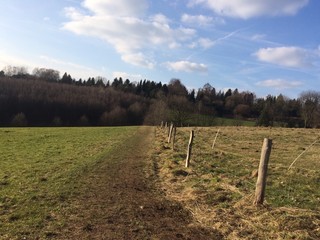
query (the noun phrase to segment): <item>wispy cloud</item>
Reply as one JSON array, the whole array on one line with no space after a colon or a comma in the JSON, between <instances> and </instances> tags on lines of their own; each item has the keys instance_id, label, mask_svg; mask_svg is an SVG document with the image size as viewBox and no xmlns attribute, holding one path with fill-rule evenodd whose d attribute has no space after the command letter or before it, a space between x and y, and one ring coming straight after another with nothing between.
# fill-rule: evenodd
<instances>
[{"instance_id":1,"label":"wispy cloud","mask_svg":"<svg viewBox=\"0 0 320 240\"><path fill-rule=\"evenodd\" d=\"M308 4L309 0L253 0L239 0L235 1L217 0L189 0L188 6L193 7L191 6L200 5L205 6L212 10L217 14L223 16L246 19L262 16L273 16L292 15L296 14L299 10Z\"/></svg>"},{"instance_id":2,"label":"wispy cloud","mask_svg":"<svg viewBox=\"0 0 320 240\"><path fill-rule=\"evenodd\" d=\"M86 66L71 62L51 57L46 55L36 56L34 58L24 59L23 57L5 53L6 52L0 52L0 70L7 66L21 66L26 68L31 73L34 68L38 67L51 68L60 71L66 71L74 77L77 78L83 77L88 78L86 77L100 76L106 73L102 70L94 69ZM62 72L59 73L63 74Z\"/></svg>"},{"instance_id":3,"label":"wispy cloud","mask_svg":"<svg viewBox=\"0 0 320 240\"><path fill-rule=\"evenodd\" d=\"M83 77L87 78L90 77L101 76L105 74L104 72L99 70L95 69L79 64L59 59L44 55L43 55L39 57L42 63L42 64L35 66L38 67L45 63L45 67L53 68L54 69L66 71L74 77L78 78Z\"/></svg>"},{"instance_id":4,"label":"wispy cloud","mask_svg":"<svg viewBox=\"0 0 320 240\"><path fill-rule=\"evenodd\" d=\"M214 46L216 42L208 38L201 38L196 41L189 44L188 47L192 49L197 48L207 49L212 47Z\"/></svg>"},{"instance_id":5,"label":"wispy cloud","mask_svg":"<svg viewBox=\"0 0 320 240\"><path fill-rule=\"evenodd\" d=\"M239 32L243 30L244 29L239 29L237 30L236 30L230 33L226 34L226 35L215 40L213 41L216 43L220 42L221 41L225 40L235 35Z\"/></svg>"},{"instance_id":6,"label":"wispy cloud","mask_svg":"<svg viewBox=\"0 0 320 240\"><path fill-rule=\"evenodd\" d=\"M73 7L66 7L64 10L64 12L66 16L67 17L73 20L74 21L80 20L79 21L84 17L84 13L81 12L77 9Z\"/></svg>"},{"instance_id":7,"label":"wispy cloud","mask_svg":"<svg viewBox=\"0 0 320 240\"><path fill-rule=\"evenodd\" d=\"M15 56L11 54L9 54L4 51L0 51L0 71L5 67L10 65L13 66L19 66L26 67L27 69L36 67L36 64L28 60L21 57Z\"/></svg>"},{"instance_id":8,"label":"wispy cloud","mask_svg":"<svg viewBox=\"0 0 320 240\"><path fill-rule=\"evenodd\" d=\"M251 40L255 41L264 40L266 36L265 34L256 34L252 36L251 39Z\"/></svg>"},{"instance_id":9,"label":"wispy cloud","mask_svg":"<svg viewBox=\"0 0 320 240\"><path fill-rule=\"evenodd\" d=\"M215 24L223 24L226 22L221 18L216 17L201 15L195 15L183 14L181 17L181 22L193 26L199 26L206 27Z\"/></svg>"},{"instance_id":10,"label":"wispy cloud","mask_svg":"<svg viewBox=\"0 0 320 240\"><path fill-rule=\"evenodd\" d=\"M171 70L179 72L207 72L208 68L207 69L207 65L201 63L197 63L186 61L178 61L176 62L168 62L165 64L169 70Z\"/></svg>"},{"instance_id":11,"label":"wispy cloud","mask_svg":"<svg viewBox=\"0 0 320 240\"><path fill-rule=\"evenodd\" d=\"M248 39L254 42L257 42L270 45L277 46L281 46L282 44L272 41L269 40L267 35L265 34L255 34Z\"/></svg>"},{"instance_id":12,"label":"wispy cloud","mask_svg":"<svg viewBox=\"0 0 320 240\"><path fill-rule=\"evenodd\" d=\"M311 60L312 56L312 52L302 48L289 46L289 47L264 48L259 49L257 52L253 54L260 61L274 64L286 67L301 68L309 67L313 65Z\"/></svg>"},{"instance_id":13,"label":"wispy cloud","mask_svg":"<svg viewBox=\"0 0 320 240\"><path fill-rule=\"evenodd\" d=\"M140 52L136 52L138 53L123 53L121 58L122 58L123 61L129 63L133 65L139 66L143 66L151 69L154 68L155 64L154 61L149 58L144 54Z\"/></svg>"},{"instance_id":14,"label":"wispy cloud","mask_svg":"<svg viewBox=\"0 0 320 240\"><path fill-rule=\"evenodd\" d=\"M277 90L279 90L295 88L301 87L304 84L300 81L291 81L279 78L277 79L269 79L262 81L256 83L257 86L264 87L273 88Z\"/></svg>"}]
</instances>

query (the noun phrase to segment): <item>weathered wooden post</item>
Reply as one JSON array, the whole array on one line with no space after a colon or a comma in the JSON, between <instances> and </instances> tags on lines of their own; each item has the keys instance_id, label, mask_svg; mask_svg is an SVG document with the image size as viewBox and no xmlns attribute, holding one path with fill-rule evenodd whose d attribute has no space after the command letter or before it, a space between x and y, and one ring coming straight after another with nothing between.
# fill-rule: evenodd
<instances>
[{"instance_id":1,"label":"weathered wooden post","mask_svg":"<svg viewBox=\"0 0 320 240\"><path fill-rule=\"evenodd\" d=\"M171 141L172 134L173 132L174 125L172 122L169 128L168 141L169 144Z\"/></svg>"},{"instance_id":2,"label":"weathered wooden post","mask_svg":"<svg viewBox=\"0 0 320 240\"><path fill-rule=\"evenodd\" d=\"M185 166L186 167L188 168L189 167L191 154L192 146L194 135L194 131L192 130L191 129L190 136L188 145L187 154Z\"/></svg>"},{"instance_id":3,"label":"weathered wooden post","mask_svg":"<svg viewBox=\"0 0 320 240\"><path fill-rule=\"evenodd\" d=\"M163 121L161 121L160 129L161 128L162 129L164 125Z\"/></svg>"},{"instance_id":4,"label":"weathered wooden post","mask_svg":"<svg viewBox=\"0 0 320 240\"><path fill-rule=\"evenodd\" d=\"M215 143L219 133L220 129L218 129L218 130L215 137L212 145L212 149L214 149Z\"/></svg>"},{"instance_id":5,"label":"weathered wooden post","mask_svg":"<svg viewBox=\"0 0 320 240\"><path fill-rule=\"evenodd\" d=\"M172 146L172 150L174 151L175 140L176 136L176 126L174 126L173 129L173 133Z\"/></svg>"},{"instance_id":6,"label":"weathered wooden post","mask_svg":"<svg viewBox=\"0 0 320 240\"><path fill-rule=\"evenodd\" d=\"M171 124L167 126L167 137L169 137L170 133L170 131L172 123Z\"/></svg>"},{"instance_id":7,"label":"weathered wooden post","mask_svg":"<svg viewBox=\"0 0 320 240\"><path fill-rule=\"evenodd\" d=\"M256 186L255 197L254 204L257 205L263 204L265 194L266 182L268 166L268 164L271 152L272 144L272 140L267 138L265 138L263 144L261 152L260 165L259 163L258 176Z\"/></svg>"}]
</instances>

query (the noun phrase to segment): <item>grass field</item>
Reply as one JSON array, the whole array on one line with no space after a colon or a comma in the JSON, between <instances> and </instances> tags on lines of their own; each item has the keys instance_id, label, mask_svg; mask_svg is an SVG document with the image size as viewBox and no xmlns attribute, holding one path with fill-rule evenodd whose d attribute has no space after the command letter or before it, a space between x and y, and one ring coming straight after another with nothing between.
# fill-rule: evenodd
<instances>
[{"instance_id":1,"label":"grass field","mask_svg":"<svg viewBox=\"0 0 320 240\"><path fill-rule=\"evenodd\" d=\"M191 128L178 128L174 152L171 144L166 143L167 137L167 131L163 129L157 129L157 148L159 172L163 182L162 187L171 198L183 202L194 214L199 221L208 226L217 228L225 234L226 239L320 239L320 142L316 142L311 148L306 149L319 138L320 131L315 129L258 128L254 127L213 127L211 128L194 128L195 135L190 168L184 168L188 140ZM265 202L265 207L257 208L253 206L256 177L253 173L258 167L263 139L267 137L273 139L273 145L270 159ZM291 163L305 150L307 150L295 163L292 168L287 170ZM220 130L214 149L210 149L218 129Z\"/></svg>"},{"instance_id":2,"label":"grass field","mask_svg":"<svg viewBox=\"0 0 320 240\"><path fill-rule=\"evenodd\" d=\"M207 115L194 114L186 123L187 125L194 126L205 126L209 127L216 126L254 126L256 125L256 121L250 120L252 121L247 120L231 118L227 118L215 117Z\"/></svg>"},{"instance_id":3,"label":"grass field","mask_svg":"<svg viewBox=\"0 0 320 240\"><path fill-rule=\"evenodd\" d=\"M111 150L131 136L138 129L135 127L123 127L119 128L10 128L0 129L0 239L21 239L21 235L31 239L35 236L42 238L54 236L54 232L65 224L63 216L72 206L71 199L81 191L81 178L88 172L101 160L105 158Z\"/></svg>"},{"instance_id":4,"label":"grass field","mask_svg":"<svg viewBox=\"0 0 320 240\"><path fill-rule=\"evenodd\" d=\"M217 230L227 239L320 239L320 142L316 142L312 147L307 148L318 139L320 131L315 129L295 129L244 127L211 127L209 128L194 128L195 136L190 168L185 168L184 164L190 128L178 128L174 151L167 141L167 130L158 128L155 132L155 141L152 156L155 172L159 178L157 182L168 198L181 202L201 224ZM74 212L80 201L73 201L78 195L83 193L86 181L91 178L95 168L112 153L116 153L119 145L125 146L126 141L137 132L138 127L122 127L118 128L0 128L0 239L33 239L58 238L57 234L63 230L70 212ZM270 161L265 205L261 207L252 206L256 177L253 173L258 167L262 143L265 137L272 138L273 144ZM210 149L218 128L220 131L214 149ZM298 159L289 171L288 167L304 151L306 152Z\"/></svg>"}]
</instances>

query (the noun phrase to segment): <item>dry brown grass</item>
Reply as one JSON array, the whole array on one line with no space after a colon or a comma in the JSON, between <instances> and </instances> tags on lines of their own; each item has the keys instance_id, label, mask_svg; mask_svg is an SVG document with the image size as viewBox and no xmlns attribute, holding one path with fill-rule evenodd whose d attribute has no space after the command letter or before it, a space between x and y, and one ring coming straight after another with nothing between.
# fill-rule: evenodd
<instances>
[{"instance_id":1,"label":"dry brown grass","mask_svg":"<svg viewBox=\"0 0 320 240\"><path fill-rule=\"evenodd\" d=\"M225 239L320 239L320 191L319 187L320 179L320 143L317 143L300 157L289 171L288 168L298 155L306 149L319 135L319 130L311 129L254 128L246 127L221 127L214 150L210 149L216 133L219 128L195 128L195 136L190 168L186 169L184 165L190 128L178 128L177 132L175 150L171 150L171 144L166 143L167 132L163 129L156 129L156 141L157 169L160 180L160 186L165 191L168 198L180 201L188 208L198 222L206 226L212 227L221 232ZM253 206L253 201L256 177L252 177L252 172L258 167L262 142L265 137L273 138L273 146L270 161L265 205L260 207Z\"/></svg>"}]
</instances>

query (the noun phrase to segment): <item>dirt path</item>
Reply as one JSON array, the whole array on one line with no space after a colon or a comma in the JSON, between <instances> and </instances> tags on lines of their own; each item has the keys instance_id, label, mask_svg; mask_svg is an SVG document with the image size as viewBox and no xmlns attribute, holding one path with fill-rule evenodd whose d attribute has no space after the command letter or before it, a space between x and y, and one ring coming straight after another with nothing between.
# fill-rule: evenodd
<instances>
[{"instance_id":1,"label":"dirt path","mask_svg":"<svg viewBox=\"0 0 320 240\"><path fill-rule=\"evenodd\" d=\"M85 179L87 187L85 193L78 197L76 204L77 207L69 217L67 228L64 232L63 238L70 239L160 239L162 240L167 239L220 239L219 235L213 230L204 229L192 223L192 218L189 212L184 209L177 203L166 200L164 195L154 186L157 178L152 167L152 162L149 149L151 149L154 135L153 128L141 127L137 133L135 138L130 138L127 142L120 146Z\"/></svg>"}]
</instances>

